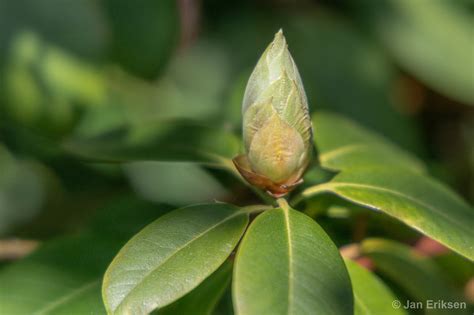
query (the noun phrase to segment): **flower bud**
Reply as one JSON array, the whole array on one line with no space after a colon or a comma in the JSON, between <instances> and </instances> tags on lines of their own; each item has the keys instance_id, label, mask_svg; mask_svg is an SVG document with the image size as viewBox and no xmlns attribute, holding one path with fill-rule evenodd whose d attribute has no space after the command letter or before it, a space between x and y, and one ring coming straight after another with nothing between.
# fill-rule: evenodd
<instances>
[{"instance_id":1,"label":"flower bud","mask_svg":"<svg viewBox=\"0 0 474 315\"><path fill-rule=\"evenodd\" d=\"M233 161L240 173L248 182L265 190L274 197L279 197L284 195L302 181L302 176L309 162L312 148L312 129L307 100L302 81L296 66L290 54L281 29L275 36L274 40L264 52L251 75L247 85L242 106L243 120L243 135L245 154L237 156Z\"/></svg>"}]
</instances>

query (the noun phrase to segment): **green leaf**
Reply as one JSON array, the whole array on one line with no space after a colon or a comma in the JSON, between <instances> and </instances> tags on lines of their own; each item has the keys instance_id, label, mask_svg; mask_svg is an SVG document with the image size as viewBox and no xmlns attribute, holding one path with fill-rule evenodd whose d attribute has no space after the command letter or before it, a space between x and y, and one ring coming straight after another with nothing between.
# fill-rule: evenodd
<instances>
[{"instance_id":1,"label":"green leaf","mask_svg":"<svg viewBox=\"0 0 474 315\"><path fill-rule=\"evenodd\" d=\"M87 298L90 310L94 309L101 310L98 314L106 314L100 299L100 291L94 296L95 287L100 287L101 274L107 265L100 255L112 257L112 251L107 254L108 246L114 248L113 244L108 243L89 235L80 237L71 237L49 242L41 247L38 251L21 261L5 268L0 274L0 280L2 284L0 288L0 302L2 313L7 314L65 314L78 313L75 309L84 309L85 305L82 304L82 300Z\"/></svg>"},{"instance_id":2,"label":"green leaf","mask_svg":"<svg viewBox=\"0 0 474 315\"><path fill-rule=\"evenodd\" d=\"M406 170L393 168L364 168L344 171L335 176L330 182L308 188L302 193L303 197L310 197L322 192L333 193L349 201L368 208L382 211L400 220L406 224L438 241L469 259L474 260L474 231L472 227L474 223L474 209L446 187L433 179Z\"/></svg>"},{"instance_id":3,"label":"green leaf","mask_svg":"<svg viewBox=\"0 0 474 315\"><path fill-rule=\"evenodd\" d=\"M474 26L472 17L467 10L456 8L460 1L432 0L389 0L376 2L370 1L359 7L364 8L363 15L364 21L369 23L378 38L402 67L436 90L462 102L474 105L474 100L472 68L472 30ZM449 55L449 59L444 58Z\"/></svg>"},{"instance_id":4,"label":"green leaf","mask_svg":"<svg viewBox=\"0 0 474 315\"><path fill-rule=\"evenodd\" d=\"M127 198L122 199L101 210L99 217L90 229L77 236L70 236L44 243L40 248L29 256L22 260L4 267L0 272L0 308L2 314L92 314L97 315L106 313L101 297L100 286L102 277L108 264L115 254L125 242L129 238L153 218L163 213L161 207L133 199Z\"/></svg>"},{"instance_id":5,"label":"green leaf","mask_svg":"<svg viewBox=\"0 0 474 315\"><path fill-rule=\"evenodd\" d=\"M171 315L182 314L205 315L211 314L214 309L230 283L231 278L232 264L230 261L226 261L220 268L205 280L196 288L182 298L157 312L158 315Z\"/></svg>"},{"instance_id":6,"label":"green leaf","mask_svg":"<svg viewBox=\"0 0 474 315\"><path fill-rule=\"evenodd\" d=\"M64 296L60 299L52 302L45 307L33 314L63 315L78 314L90 314L97 315L106 314L106 312L102 302L100 292L101 292L100 279L99 277L97 280L86 283L83 285L76 288L71 292Z\"/></svg>"},{"instance_id":7,"label":"green leaf","mask_svg":"<svg viewBox=\"0 0 474 315\"><path fill-rule=\"evenodd\" d=\"M232 134L221 129L209 127L199 123L181 120L159 120L155 122L137 125L124 126L94 137L71 139L64 143L64 148L71 154L87 159L114 162L120 162L140 160L177 161L199 162L209 164L221 164L223 159L234 157L239 150L239 139Z\"/></svg>"},{"instance_id":8,"label":"green leaf","mask_svg":"<svg viewBox=\"0 0 474 315\"><path fill-rule=\"evenodd\" d=\"M343 170L358 167L378 165L394 165L407 168L411 170L423 172L425 169L422 163L416 158L405 152L392 143L387 139L372 132L344 117L327 112L318 112L313 115L313 125L315 129L314 136L315 144L319 153L319 159L322 166L331 170Z\"/></svg>"},{"instance_id":9,"label":"green leaf","mask_svg":"<svg viewBox=\"0 0 474 315\"><path fill-rule=\"evenodd\" d=\"M346 259L345 263L350 276L353 288L355 315L377 315L381 314L392 315L401 315L406 313L403 309L399 309L392 307L392 302L397 299L390 290L380 279L369 271L350 260Z\"/></svg>"},{"instance_id":10,"label":"green leaf","mask_svg":"<svg viewBox=\"0 0 474 315\"><path fill-rule=\"evenodd\" d=\"M290 209L272 209L265 212L257 217L250 226L240 245L235 262L233 281L233 297L236 314L254 315L269 314L352 314L353 308L353 302L350 281L344 264L335 245L319 225L307 216L297 211Z\"/></svg>"},{"instance_id":11,"label":"green leaf","mask_svg":"<svg viewBox=\"0 0 474 315\"><path fill-rule=\"evenodd\" d=\"M470 261L461 256L456 253L452 252L447 252L433 257L433 261L435 262L450 281L460 287L464 286L470 279L474 277L474 264Z\"/></svg>"},{"instance_id":12,"label":"green leaf","mask_svg":"<svg viewBox=\"0 0 474 315\"><path fill-rule=\"evenodd\" d=\"M178 162L156 162L148 161L146 162L137 162L129 163L124 166L125 173L129 179L135 191L140 195L147 200L181 206L215 200L221 200L228 193L221 183L208 172L199 165L194 163Z\"/></svg>"},{"instance_id":13,"label":"green leaf","mask_svg":"<svg viewBox=\"0 0 474 315\"><path fill-rule=\"evenodd\" d=\"M381 239L368 239L363 242L361 248L361 253L371 258L375 265L377 272L383 275L402 289L412 298L425 304L429 300L437 301L440 300L453 302L458 301L462 302L461 297L440 277L441 271L433 261L416 253L408 246L393 241ZM446 314L446 310L426 309L427 314ZM457 310L458 314L462 314L462 310Z\"/></svg>"},{"instance_id":14,"label":"green leaf","mask_svg":"<svg viewBox=\"0 0 474 315\"><path fill-rule=\"evenodd\" d=\"M242 235L248 223L248 213L230 205L219 203L192 206L176 210L162 217L149 225L135 236L124 246L111 263L104 277L103 286L103 298L109 313L118 314L145 314L174 302L196 287L221 265L231 253Z\"/></svg>"}]
</instances>

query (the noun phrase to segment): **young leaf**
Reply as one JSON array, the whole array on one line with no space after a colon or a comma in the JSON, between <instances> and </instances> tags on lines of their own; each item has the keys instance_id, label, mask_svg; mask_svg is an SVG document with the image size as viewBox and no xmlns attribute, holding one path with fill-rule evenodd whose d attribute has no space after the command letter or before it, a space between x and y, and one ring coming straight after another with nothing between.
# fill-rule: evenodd
<instances>
[{"instance_id":1,"label":"young leaf","mask_svg":"<svg viewBox=\"0 0 474 315\"><path fill-rule=\"evenodd\" d=\"M378 273L382 274L401 288L413 299L425 303L429 300L436 301L441 300L455 302L462 302L461 297L440 277L441 271L434 262L427 258L417 254L409 247L400 243L393 241L381 239L368 239L363 242L361 248L362 253L371 258L375 265ZM446 314L446 310L436 308L431 310L427 310L427 314ZM463 314L462 310L457 310L457 314Z\"/></svg>"},{"instance_id":2,"label":"young leaf","mask_svg":"<svg viewBox=\"0 0 474 315\"><path fill-rule=\"evenodd\" d=\"M337 249L331 240L317 223L302 213L291 209L272 209L265 212L257 217L250 226L238 249L234 270L233 285L233 293L234 307L237 315L284 314L353 314L353 303L350 282L346 269Z\"/></svg>"},{"instance_id":3,"label":"young leaf","mask_svg":"<svg viewBox=\"0 0 474 315\"><path fill-rule=\"evenodd\" d=\"M425 169L421 161L400 149L388 140L339 115L326 112L318 112L313 115L312 121L315 129L314 138L319 154L319 159L322 166L331 170L342 170L365 166L382 165L393 165L407 168L413 171L421 172Z\"/></svg>"},{"instance_id":4,"label":"young leaf","mask_svg":"<svg viewBox=\"0 0 474 315\"><path fill-rule=\"evenodd\" d=\"M344 171L335 176L330 182L309 188L302 192L303 197L310 197L323 192L333 193L351 202L376 210L382 211L400 220L415 229L429 236L471 260L474 260L474 210L453 192L433 179L416 174L407 170L392 168L364 168Z\"/></svg>"},{"instance_id":5,"label":"young leaf","mask_svg":"<svg viewBox=\"0 0 474 315\"><path fill-rule=\"evenodd\" d=\"M230 254L240 239L248 223L248 214L233 206L220 203L191 206L176 210L162 217L149 225L136 235L124 246L111 263L104 277L103 286L103 298L109 314L146 314L156 309L167 305L180 298L195 288L219 267Z\"/></svg>"},{"instance_id":6,"label":"young leaf","mask_svg":"<svg viewBox=\"0 0 474 315\"><path fill-rule=\"evenodd\" d=\"M63 144L66 151L81 158L112 162L120 162L141 160L172 161L184 161L211 164L220 164L223 158L231 158L238 152L239 144L238 138L231 133L221 129L209 127L199 123L186 120L159 120L152 123L147 123L139 126L135 125L124 126L101 135L85 139L81 138L68 140Z\"/></svg>"},{"instance_id":7,"label":"young leaf","mask_svg":"<svg viewBox=\"0 0 474 315\"><path fill-rule=\"evenodd\" d=\"M211 314L220 298L221 298L229 284L231 279L232 263L227 260L220 268L205 280L196 288L182 298L158 311L156 315L171 315L182 314L205 315Z\"/></svg>"},{"instance_id":8,"label":"young leaf","mask_svg":"<svg viewBox=\"0 0 474 315\"><path fill-rule=\"evenodd\" d=\"M346 258L345 263L351 279L354 297L354 315L377 315L381 314L388 315L402 315L407 313L402 308L394 308L392 304L396 297L384 283L376 276L366 269L360 266L356 263Z\"/></svg>"}]
</instances>

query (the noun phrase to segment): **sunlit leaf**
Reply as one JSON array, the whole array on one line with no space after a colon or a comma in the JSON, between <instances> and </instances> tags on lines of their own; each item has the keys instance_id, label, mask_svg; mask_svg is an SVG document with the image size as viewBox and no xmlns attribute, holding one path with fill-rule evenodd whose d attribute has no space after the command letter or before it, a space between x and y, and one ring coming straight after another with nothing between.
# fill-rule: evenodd
<instances>
[{"instance_id":1,"label":"sunlit leaf","mask_svg":"<svg viewBox=\"0 0 474 315\"><path fill-rule=\"evenodd\" d=\"M318 112L313 115L314 137L315 143L319 153L319 161L323 167L334 170L342 170L365 166L382 165L393 165L407 168L414 171L423 172L424 168L423 164L416 158L400 149L387 139L372 132L344 117L326 112Z\"/></svg>"},{"instance_id":2,"label":"sunlit leaf","mask_svg":"<svg viewBox=\"0 0 474 315\"><path fill-rule=\"evenodd\" d=\"M157 312L157 315L171 315L182 314L205 315L211 314L217 303L224 293L225 289L229 286L232 272L232 264L230 261L226 261L221 267L205 280L196 288L182 298Z\"/></svg>"},{"instance_id":3,"label":"sunlit leaf","mask_svg":"<svg viewBox=\"0 0 474 315\"><path fill-rule=\"evenodd\" d=\"M350 276L353 289L354 301L355 315L377 315L381 314L392 315L401 315L407 313L401 308L394 308L391 303L397 298L384 283L379 278L369 271L350 260L346 259L345 262Z\"/></svg>"},{"instance_id":4,"label":"sunlit leaf","mask_svg":"<svg viewBox=\"0 0 474 315\"><path fill-rule=\"evenodd\" d=\"M472 227L474 223L474 209L453 192L443 185L433 179L403 169L391 168L367 168L353 169L341 172L329 182L306 189L302 194L307 198L323 192L333 193L351 202L376 210L384 212L438 241L469 259L474 260L474 231Z\"/></svg>"},{"instance_id":5,"label":"sunlit leaf","mask_svg":"<svg viewBox=\"0 0 474 315\"><path fill-rule=\"evenodd\" d=\"M346 269L335 245L318 224L304 214L291 209L275 209L267 211L260 215L253 221L239 247L235 263L233 281L233 297L236 314L254 315L267 314L352 314L353 303L350 282Z\"/></svg>"},{"instance_id":6,"label":"sunlit leaf","mask_svg":"<svg viewBox=\"0 0 474 315\"><path fill-rule=\"evenodd\" d=\"M248 214L240 209L230 205L217 203L213 204L204 204L178 209L162 217L146 227L136 235L124 246L111 263L104 277L103 286L103 296L106 307L109 313L118 314L146 314L156 309L167 305L180 298L195 288L218 268L230 254L242 235L248 223Z\"/></svg>"}]
</instances>

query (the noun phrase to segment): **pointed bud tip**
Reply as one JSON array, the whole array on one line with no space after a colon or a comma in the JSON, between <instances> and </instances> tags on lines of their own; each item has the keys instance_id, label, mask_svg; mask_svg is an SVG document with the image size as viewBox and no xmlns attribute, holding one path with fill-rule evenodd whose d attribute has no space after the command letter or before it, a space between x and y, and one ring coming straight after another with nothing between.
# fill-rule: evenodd
<instances>
[{"instance_id":1,"label":"pointed bud tip","mask_svg":"<svg viewBox=\"0 0 474 315\"><path fill-rule=\"evenodd\" d=\"M286 39L283 33L283 30L280 28L278 32L276 33L275 34L273 42L270 45L271 48L274 49L278 50L282 48L287 48L287 44Z\"/></svg>"},{"instance_id":2,"label":"pointed bud tip","mask_svg":"<svg viewBox=\"0 0 474 315\"><path fill-rule=\"evenodd\" d=\"M282 28L281 27L277 33L276 32L274 38L275 40L279 39L283 39L284 41L285 37L286 36L284 36Z\"/></svg>"}]
</instances>

